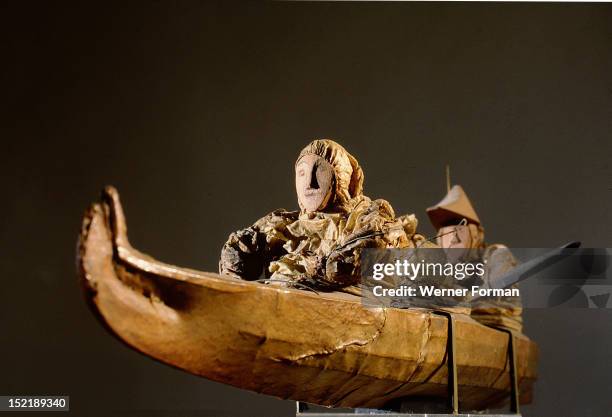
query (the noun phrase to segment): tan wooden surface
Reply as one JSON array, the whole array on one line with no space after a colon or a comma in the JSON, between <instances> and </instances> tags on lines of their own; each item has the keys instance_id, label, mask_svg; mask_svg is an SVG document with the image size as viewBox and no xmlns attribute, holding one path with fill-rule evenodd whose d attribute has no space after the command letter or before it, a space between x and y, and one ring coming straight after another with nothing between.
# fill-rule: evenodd
<instances>
[{"instance_id":1,"label":"tan wooden surface","mask_svg":"<svg viewBox=\"0 0 612 417\"><path fill-rule=\"evenodd\" d=\"M273 396L338 407L380 407L392 399L407 396L445 397L447 392L446 348L447 344L447 319L427 310L363 307L358 297L342 293L318 293L277 287L164 264L132 248L128 241L126 223L116 190L109 187L103 192L102 202L92 205L85 215L78 245L78 261L80 280L86 299L94 312L112 333L131 347L155 359L208 379ZM460 402L463 409L482 409L507 400L510 387L507 334L480 324L467 316L458 314L456 320L456 349ZM536 378L537 346L524 335L517 334L518 373L522 404L531 401L532 385Z\"/></svg>"}]
</instances>

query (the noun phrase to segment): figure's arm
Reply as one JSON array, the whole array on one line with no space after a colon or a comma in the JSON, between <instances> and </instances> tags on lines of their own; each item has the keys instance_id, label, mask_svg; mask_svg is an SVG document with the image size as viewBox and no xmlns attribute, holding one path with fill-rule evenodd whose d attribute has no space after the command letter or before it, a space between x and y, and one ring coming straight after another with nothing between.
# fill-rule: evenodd
<instances>
[{"instance_id":1,"label":"figure's arm","mask_svg":"<svg viewBox=\"0 0 612 417\"><path fill-rule=\"evenodd\" d=\"M361 253L364 248L398 248L411 246L411 238L416 228L416 218L395 218L393 210L389 203L384 200L375 200L357 214L354 220L356 226L324 260L321 277L324 284L342 287L358 284L361 276Z\"/></svg>"},{"instance_id":2,"label":"figure's arm","mask_svg":"<svg viewBox=\"0 0 612 417\"><path fill-rule=\"evenodd\" d=\"M231 234L222 249L219 264L219 273L231 275L246 280L254 280L259 278L264 268L264 253L265 237L254 227L253 226L237 231Z\"/></svg>"},{"instance_id":3,"label":"figure's arm","mask_svg":"<svg viewBox=\"0 0 612 417\"><path fill-rule=\"evenodd\" d=\"M372 230L372 232L357 238L351 243L337 250L332 251L322 266L323 271L322 278L324 284L333 286L342 287L359 284L361 274L361 258L362 250L366 248L383 248L387 247L387 243L384 238L384 232Z\"/></svg>"},{"instance_id":4,"label":"figure's arm","mask_svg":"<svg viewBox=\"0 0 612 417\"><path fill-rule=\"evenodd\" d=\"M277 210L260 219L251 226L232 233L222 248L219 264L219 272L237 277L246 280L257 280L267 268L269 262L284 254L283 245L287 239L284 232L287 224L293 220L294 213L281 210Z\"/></svg>"}]
</instances>

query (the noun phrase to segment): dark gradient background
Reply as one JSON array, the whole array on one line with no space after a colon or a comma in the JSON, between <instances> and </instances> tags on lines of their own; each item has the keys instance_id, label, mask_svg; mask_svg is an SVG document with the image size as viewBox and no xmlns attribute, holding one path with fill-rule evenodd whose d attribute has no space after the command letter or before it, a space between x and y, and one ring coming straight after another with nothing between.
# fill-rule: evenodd
<instances>
[{"instance_id":1,"label":"dark gradient background","mask_svg":"<svg viewBox=\"0 0 612 417\"><path fill-rule=\"evenodd\" d=\"M108 335L85 306L76 283L73 251L82 213L105 183L120 189L134 246L162 260L203 270L216 271L219 249L228 234L278 207L295 208L293 164L299 150L314 137L334 137L359 159L366 173L365 194L390 200L397 213L414 212L422 220L421 231L432 234L423 210L445 194L443 164L451 162L453 180L467 189L486 227L488 240L516 247L550 247L577 238L590 247L610 247L612 226L612 6L585 4L489 4L257 3L225 5L162 2L73 4L53 2L0 5L2 101L1 147L2 199L0 219L0 394L68 394L74 415L177 416L234 415L291 416L294 404L200 379L141 356ZM541 363L534 404L523 409L526 416L605 416L612 407L612 310L550 310L526 311L526 332L541 345Z\"/></svg>"}]
</instances>

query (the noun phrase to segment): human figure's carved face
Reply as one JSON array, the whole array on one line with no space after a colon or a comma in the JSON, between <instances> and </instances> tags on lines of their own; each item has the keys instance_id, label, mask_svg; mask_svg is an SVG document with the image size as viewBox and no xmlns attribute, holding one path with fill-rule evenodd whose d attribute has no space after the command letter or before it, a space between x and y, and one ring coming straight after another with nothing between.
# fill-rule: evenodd
<instances>
[{"instance_id":1,"label":"human figure's carved face","mask_svg":"<svg viewBox=\"0 0 612 417\"><path fill-rule=\"evenodd\" d=\"M313 212L323 210L328 204L332 194L334 175L332 166L324 159L316 155L304 155L297 163L295 169L295 178L296 190L300 207L307 212Z\"/></svg>"},{"instance_id":2,"label":"human figure's carved face","mask_svg":"<svg viewBox=\"0 0 612 417\"><path fill-rule=\"evenodd\" d=\"M463 249L470 248L472 244L472 240L468 225L454 225L439 228L437 242L440 247L444 248Z\"/></svg>"}]
</instances>

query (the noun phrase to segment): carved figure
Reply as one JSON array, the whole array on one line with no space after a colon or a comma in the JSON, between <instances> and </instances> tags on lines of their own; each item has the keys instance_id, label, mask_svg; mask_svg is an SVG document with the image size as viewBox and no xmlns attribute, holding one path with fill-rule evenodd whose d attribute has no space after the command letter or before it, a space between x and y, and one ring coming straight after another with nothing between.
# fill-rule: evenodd
<instances>
[{"instance_id":1,"label":"carved figure","mask_svg":"<svg viewBox=\"0 0 612 417\"><path fill-rule=\"evenodd\" d=\"M486 265L485 274L479 281L469 283L487 289L489 281L508 272L517 265L517 261L507 247L501 244L486 244L484 240L484 228L466 193L460 185L454 185L440 202L426 210L432 223L438 231L437 244L443 248L462 249L479 249L474 251ZM471 316L478 321L487 325L521 331L522 327L522 309L520 297L488 297L471 302Z\"/></svg>"},{"instance_id":2,"label":"carved figure","mask_svg":"<svg viewBox=\"0 0 612 417\"><path fill-rule=\"evenodd\" d=\"M388 202L382 199L372 200L363 194L363 172L356 159L338 143L328 139L313 140L301 151L295 164L295 183L300 211L276 210L256 221L253 225L231 234L222 249L219 270L221 274L227 274L247 280L257 280L263 275L271 281L289 285L300 284L319 289L333 289L344 288L358 283L360 275L359 268L360 251L364 248L401 248L414 247L424 241L424 237L416 233L417 221L414 215L395 216L394 210Z\"/></svg>"}]
</instances>

